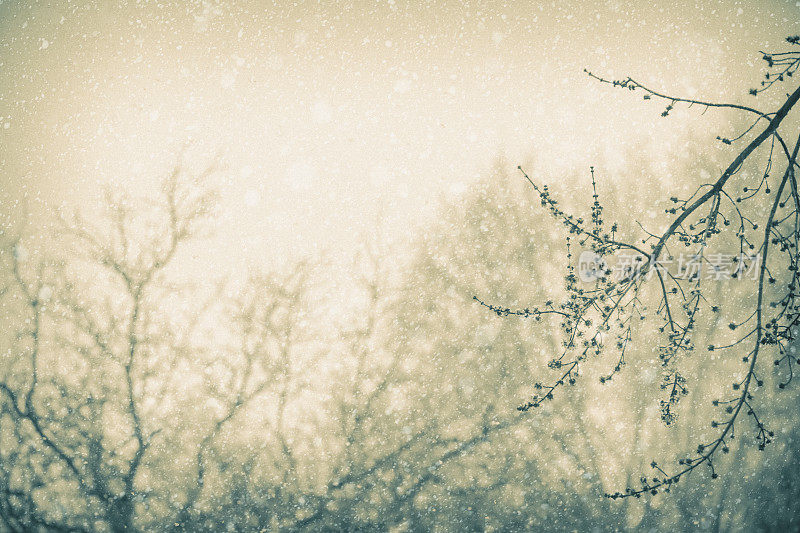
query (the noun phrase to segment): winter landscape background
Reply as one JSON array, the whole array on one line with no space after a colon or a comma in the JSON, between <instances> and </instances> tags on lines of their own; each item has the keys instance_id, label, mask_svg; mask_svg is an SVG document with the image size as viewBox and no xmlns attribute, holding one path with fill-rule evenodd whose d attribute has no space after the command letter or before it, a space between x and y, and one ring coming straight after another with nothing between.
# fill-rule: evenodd
<instances>
[{"instance_id":1,"label":"winter landscape background","mask_svg":"<svg viewBox=\"0 0 800 533\"><path fill-rule=\"evenodd\" d=\"M699 468L665 494L618 500L602 496L637 484L653 462L670 463L712 438L716 391L741 371L741 355L704 349L731 341L730 315L707 313L693 325L696 350L679 364L690 382L670 425L664 424L656 301L643 300L621 371L605 382L609 359L587 361L578 386L562 389L538 409L519 413L565 340L558 316L500 316L479 303L519 309L565 299L564 277L584 248L549 213L517 167L551 190L565 210L590 219L594 176L605 219L618 224L615 234L633 240L666 229L671 196L687 198L702 182L714 180L742 148L719 140L748 129L749 120L732 110L683 105L661 117L664 105L592 79L583 69L609 79L635 78L651 88L690 98L778 108L797 82L754 97L747 92L764 78L763 50L780 51L800 29L800 4L789 2L441 2L1 2L0 12L0 531L787 531L799 528L798 387L777 388L781 378L766 374L757 402L775 438L762 452L743 430L714 464L720 480ZM716 279L703 289L735 311L753 303L749 279ZM746 161L741 179L759 175L763 161ZM790 114L782 126L793 142L800 120ZM735 253L737 244L719 241L714 251Z\"/></svg>"}]
</instances>

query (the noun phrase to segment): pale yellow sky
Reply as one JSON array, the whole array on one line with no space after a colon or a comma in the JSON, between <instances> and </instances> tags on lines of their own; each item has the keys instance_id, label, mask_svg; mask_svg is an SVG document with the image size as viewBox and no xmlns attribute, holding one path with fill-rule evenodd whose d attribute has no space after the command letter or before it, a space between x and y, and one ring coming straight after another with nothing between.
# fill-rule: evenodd
<instances>
[{"instance_id":1,"label":"pale yellow sky","mask_svg":"<svg viewBox=\"0 0 800 533\"><path fill-rule=\"evenodd\" d=\"M759 49L774 49L786 35L800 32L800 7L794 2L649 2L404 2L279 3L265 7L263 2L4 2L0 6L0 182L4 212L20 217L11 204L22 198L37 222L42 211L61 203L91 208L98 200L97 188L111 182L143 195L174 162L179 148L189 142L195 155L221 153L222 206L216 239L202 247L212 269L235 269L250 263L270 265L319 249L346 256L363 233L370 233L379 220L388 236L403 236L430 219L441 200L457 198L502 153L511 165L533 160L556 179L563 170L602 164L608 172L636 142L653 147L653 158L678 145L691 129L708 131L725 117L680 109L667 120L659 118L662 106L591 81L582 72L584 67L615 78L627 75L680 95L748 101L747 89L760 78Z\"/></svg>"}]
</instances>

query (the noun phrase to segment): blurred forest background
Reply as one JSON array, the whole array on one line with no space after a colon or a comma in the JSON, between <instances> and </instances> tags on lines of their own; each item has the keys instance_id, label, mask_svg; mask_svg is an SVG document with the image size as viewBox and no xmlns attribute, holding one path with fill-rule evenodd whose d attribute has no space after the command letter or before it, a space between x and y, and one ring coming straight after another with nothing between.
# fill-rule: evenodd
<instances>
[{"instance_id":1,"label":"blurred forest background","mask_svg":"<svg viewBox=\"0 0 800 533\"><path fill-rule=\"evenodd\" d=\"M561 342L556 325L524 318L498 317L472 301L475 295L515 307L557 296L567 260L563 233L535 203L523 181L502 162L459 201L443 207L437 222L405 248L386 247L379 238L366 240L353 258L348 293L332 288L324 257L305 260L276 272L252 272L247 281L189 279L181 273L181 248L188 240L210 238L214 214L213 164L197 170L178 165L163 181L159 198L128 198L108 193L106 210L91 217L64 215L48 234L3 235L0 439L0 517L9 531L197 531L358 530L394 531L791 530L799 526L800 464L797 454L796 390L774 402L770 391L759 402L777 428L778 440L764 452L734 439L730 454L716 466L724 479L714 481L699 471L661 497L610 501L601 495L633 483L653 459L671 459L704 435L711 415L709 390L727 378L716 355L702 351L682 363L691 393L678 409L679 423L665 428L659 417L660 372L653 350L656 329L643 322L626 354L628 366L608 384L598 383L604 367L536 412L518 414L514 408L527 396ZM608 199L608 217L625 213L624 185L637 176L660 176L659 185L637 195L660 206L667 190L681 190L683 176L717 168L690 150L669 169L654 168L635 156L622 174L600 180L599 193ZM698 325L696 344L702 347L720 337L718 323ZM738 295L736 279L716 283L729 302ZM570 201L579 213L592 190L580 188ZM563 183L589 183L588 172L581 170ZM620 232L636 233L635 222L621 217Z\"/></svg>"}]
</instances>

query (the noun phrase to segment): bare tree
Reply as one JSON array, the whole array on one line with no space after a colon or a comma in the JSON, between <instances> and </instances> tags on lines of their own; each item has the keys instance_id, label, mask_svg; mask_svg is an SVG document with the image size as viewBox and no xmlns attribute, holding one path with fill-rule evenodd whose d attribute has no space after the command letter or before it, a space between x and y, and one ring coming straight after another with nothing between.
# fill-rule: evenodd
<instances>
[{"instance_id":1,"label":"bare tree","mask_svg":"<svg viewBox=\"0 0 800 533\"><path fill-rule=\"evenodd\" d=\"M309 380L303 378L299 368L314 366L317 354L308 349L307 318L310 264L300 263L289 274L253 275L217 318L229 336L229 347L222 353L214 353L205 363L203 390L214 406L214 414L191 451L192 474L187 481L185 495L171 529L180 530L216 529L219 518L234 523L252 513L250 519L264 527L294 520L292 502L308 490L301 470L306 466L297 455L297 423L289 424L289 411L309 386ZM256 496L259 483L267 483L267 498ZM249 418L254 427L242 428L242 423ZM209 507L223 510L215 514L206 512ZM265 476L259 482L258 472Z\"/></svg>"},{"instance_id":2,"label":"bare tree","mask_svg":"<svg viewBox=\"0 0 800 533\"><path fill-rule=\"evenodd\" d=\"M614 499L666 492L685 475L704 465L714 479L718 452L728 453L737 427L745 431L742 415L749 418L758 449L764 449L774 436L760 412L757 394L772 367L783 376L777 386L781 390L793 380L793 365L800 363L796 349L797 327L800 322L800 305L798 301L798 229L800 201L795 170L800 139L786 141L788 118L800 98L800 88L796 87L769 113L748 105L719 103L676 97L650 88L633 79L610 81L589 73L594 80L642 94L645 99L666 101L665 118L680 104L703 109L723 109L741 113L752 119L739 135L717 138L724 145L742 145L716 180L700 184L688 198L671 197L665 212L667 218L663 232L644 231L639 240L622 237L616 224L609 227L592 172L593 199L590 216L586 219L565 212L549 188L520 170L552 217L569 231L568 246L575 254L575 243L592 251L600 266L595 284L583 286L573 263L567 269L564 300L533 308L519 309L483 304L502 316L514 315L535 317L557 316L565 341L547 365L558 374L554 381L535 384L535 395L518 408L524 412L552 399L559 387L575 384L582 368L593 358L610 354L611 362L599 380L607 384L625 365L625 356L643 323L661 333L658 358L663 373L661 411L664 423L674 422L678 401L688 393L691 381L716 381L728 368L719 361L694 377L682 370L684 356L694 351L697 330L710 316L723 315L734 337L707 346L709 352L730 354L745 364L730 386L719 388L713 404L719 411L710 424L716 435L679 456L677 470L670 474L653 461L654 476L642 476L640 485L607 495ZM725 304L733 299L727 294L716 298L710 288L721 279L711 280L699 270L681 276L664 266L681 251L689 252L698 265L710 264L709 246L735 246L732 277L742 280L735 290L744 292L745 308ZM762 54L769 69L760 87L749 91L753 96L790 82L800 66L799 37L790 37L788 51ZM635 259L618 277L606 266L613 253L628 253ZM755 272L754 280L742 279L747 269ZM761 173L750 173L761 157Z\"/></svg>"},{"instance_id":3,"label":"bare tree","mask_svg":"<svg viewBox=\"0 0 800 533\"><path fill-rule=\"evenodd\" d=\"M65 223L60 233L76 253L65 258L49 252L29 253L24 239L16 238L4 246L6 306L19 328L6 330L12 334L0 384L1 410L0 427L4 439L11 439L0 454L3 486L2 520L14 532L38 529L134 531L137 506L148 489L139 483L149 453L175 413L169 391L174 384L174 368L186 354L179 330L171 327L182 318L164 308L165 273L183 242L189 238L213 206L213 195L195 181L188 181L180 165L164 181L160 202L145 214L135 216L126 200L109 198L109 214L102 228L75 217ZM213 172L213 165L195 178L200 181Z\"/></svg>"}]
</instances>

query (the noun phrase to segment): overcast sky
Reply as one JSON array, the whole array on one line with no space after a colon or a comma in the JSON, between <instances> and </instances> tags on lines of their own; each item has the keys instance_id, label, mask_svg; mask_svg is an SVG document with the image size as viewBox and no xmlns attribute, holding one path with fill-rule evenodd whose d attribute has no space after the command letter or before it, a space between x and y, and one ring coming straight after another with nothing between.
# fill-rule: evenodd
<instances>
[{"instance_id":1,"label":"overcast sky","mask_svg":"<svg viewBox=\"0 0 800 533\"><path fill-rule=\"evenodd\" d=\"M379 221L386 235L405 235L411 227L423 227L441 200L455 199L502 154L511 165L531 161L557 178L561 170L603 163L605 173L637 142L653 148L653 158L684 141L688 131L722 119L683 108L666 120L659 118L662 106L587 79L583 67L611 77L629 76L675 94L747 102L747 89L761 78L758 49L776 50L785 36L800 32L800 2L619 2L388 2L282 3L266 7L264 2L1 2L0 7L0 176L3 212L19 219L18 199L34 214L61 203L90 207L99 199L97 189L111 182L143 195L175 161L180 147L190 142L192 158L221 153L222 209L215 241L204 248L221 268L249 263L273 264L320 248L343 254Z\"/></svg>"}]
</instances>

